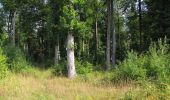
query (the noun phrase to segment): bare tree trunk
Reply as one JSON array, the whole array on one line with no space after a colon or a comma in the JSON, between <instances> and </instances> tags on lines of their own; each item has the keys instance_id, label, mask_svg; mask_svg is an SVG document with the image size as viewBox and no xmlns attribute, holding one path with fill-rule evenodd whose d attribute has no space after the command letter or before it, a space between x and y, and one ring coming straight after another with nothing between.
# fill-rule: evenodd
<instances>
[{"instance_id":1,"label":"bare tree trunk","mask_svg":"<svg viewBox=\"0 0 170 100\"><path fill-rule=\"evenodd\" d=\"M70 33L68 33L67 40L67 61L68 75L69 78L75 78L76 76L75 64L74 51L74 38L72 34Z\"/></svg>"},{"instance_id":2,"label":"bare tree trunk","mask_svg":"<svg viewBox=\"0 0 170 100\"><path fill-rule=\"evenodd\" d=\"M142 45L143 47L142 42L142 19L141 6L141 0L138 0L138 8L139 12L138 10L139 16L139 26L140 40L140 48L142 51Z\"/></svg>"},{"instance_id":3,"label":"bare tree trunk","mask_svg":"<svg viewBox=\"0 0 170 100\"><path fill-rule=\"evenodd\" d=\"M113 10L113 0L111 0L110 5L111 3L111 27L112 41L112 66L115 67L116 55L116 37L114 29L114 23Z\"/></svg>"},{"instance_id":4,"label":"bare tree trunk","mask_svg":"<svg viewBox=\"0 0 170 100\"><path fill-rule=\"evenodd\" d=\"M57 41L57 45L55 47L55 56L54 60L55 64L59 65L57 64L59 64L60 56L59 41L59 36L58 34Z\"/></svg>"},{"instance_id":5,"label":"bare tree trunk","mask_svg":"<svg viewBox=\"0 0 170 100\"><path fill-rule=\"evenodd\" d=\"M15 22L16 16L16 11L13 12L12 25L12 34L11 38L12 40L11 41L14 46L15 44L15 32L16 20Z\"/></svg>"},{"instance_id":6,"label":"bare tree trunk","mask_svg":"<svg viewBox=\"0 0 170 100\"><path fill-rule=\"evenodd\" d=\"M110 0L107 0L107 42L106 55L106 70L110 70L110 18L111 20L110 16L111 18L110 11Z\"/></svg>"},{"instance_id":7,"label":"bare tree trunk","mask_svg":"<svg viewBox=\"0 0 170 100\"><path fill-rule=\"evenodd\" d=\"M98 62L98 53L99 43L98 30L98 23L97 16L96 14L95 23L95 31L96 35L95 33L96 37L96 55L95 53L96 60L95 58L96 61L96 65Z\"/></svg>"},{"instance_id":8,"label":"bare tree trunk","mask_svg":"<svg viewBox=\"0 0 170 100\"><path fill-rule=\"evenodd\" d=\"M12 24L13 14L11 10L9 11L8 24L8 28L7 31L8 29L9 42L12 43Z\"/></svg>"}]
</instances>

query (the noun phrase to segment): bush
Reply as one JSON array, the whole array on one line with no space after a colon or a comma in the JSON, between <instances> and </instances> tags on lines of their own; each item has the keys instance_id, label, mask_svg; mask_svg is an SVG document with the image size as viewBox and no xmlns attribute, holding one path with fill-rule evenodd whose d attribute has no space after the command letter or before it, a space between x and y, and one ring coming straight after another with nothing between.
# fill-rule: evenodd
<instances>
[{"instance_id":1,"label":"bush","mask_svg":"<svg viewBox=\"0 0 170 100\"><path fill-rule=\"evenodd\" d=\"M63 76L67 74L67 63L65 61L61 61L60 64L52 66L53 71L52 69L53 74L59 76Z\"/></svg>"},{"instance_id":2,"label":"bush","mask_svg":"<svg viewBox=\"0 0 170 100\"><path fill-rule=\"evenodd\" d=\"M81 61L83 62L79 61L76 61L76 70L78 74L84 74L91 73L93 70L93 64L90 63L86 61Z\"/></svg>"},{"instance_id":3,"label":"bush","mask_svg":"<svg viewBox=\"0 0 170 100\"><path fill-rule=\"evenodd\" d=\"M161 40L157 43L159 44L154 43L151 45L148 52L142 55L137 55L137 53L133 52L129 52L128 54L128 58L123 61L123 62L118 65L117 73L116 77L113 78L116 79L126 79L135 80L144 79L161 82L168 82L170 78L169 79L170 71L170 53L168 52L169 48L169 47L166 43L166 41L162 42Z\"/></svg>"},{"instance_id":4,"label":"bush","mask_svg":"<svg viewBox=\"0 0 170 100\"><path fill-rule=\"evenodd\" d=\"M0 44L1 46L5 44L6 43L8 39L6 38L8 37L6 33L0 33Z\"/></svg>"},{"instance_id":5,"label":"bush","mask_svg":"<svg viewBox=\"0 0 170 100\"><path fill-rule=\"evenodd\" d=\"M91 63L87 62L76 61L75 64L77 74L84 74L91 73L93 70L93 65ZM56 65L55 65L52 67L53 69L54 76L55 75L59 76L58 75L60 76L67 75L67 62L66 61L62 61L60 64Z\"/></svg>"},{"instance_id":6,"label":"bush","mask_svg":"<svg viewBox=\"0 0 170 100\"><path fill-rule=\"evenodd\" d=\"M5 46L5 53L8 58L7 61L9 65L9 69L13 72L24 72L22 71L27 70L27 68L31 66L26 59L25 55L24 54L21 50L21 49L12 45L9 44Z\"/></svg>"},{"instance_id":7,"label":"bush","mask_svg":"<svg viewBox=\"0 0 170 100\"><path fill-rule=\"evenodd\" d=\"M3 51L1 47L0 48L0 79L2 79L6 77L8 72L8 67L6 61L7 61L7 57L3 54Z\"/></svg>"},{"instance_id":8,"label":"bush","mask_svg":"<svg viewBox=\"0 0 170 100\"><path fill-rule=\"evenodd\" d=\"M143 78L141 79L145 79L147 70L145 68L146 58L143 56L138 56L137 53L133 52L129 52L128 54L128 58L123 61L123 62L119 64L117 71L117 73L116 77L119 78L134 80L137 80Z\"/></svg>"},{"instance_id":9,"label":"bush","mask_svg":"<svg viewBox=\"0 0 170 100\"><path fill-rule=\"evenodd\" d=\"M163 43L161 40L157 43L159 44L157 46L155 43L151 46L150 47L150 48L147 54L148 54L148 60L146 68L147 70L147 77L155 80L162 81L167 81L169 80L168 76L169 78L170 70L170 63L169 58L170 60L170 55L168 51L169 49L168 43L167 45L165 40Z\"/></svg>"}]
</instances>

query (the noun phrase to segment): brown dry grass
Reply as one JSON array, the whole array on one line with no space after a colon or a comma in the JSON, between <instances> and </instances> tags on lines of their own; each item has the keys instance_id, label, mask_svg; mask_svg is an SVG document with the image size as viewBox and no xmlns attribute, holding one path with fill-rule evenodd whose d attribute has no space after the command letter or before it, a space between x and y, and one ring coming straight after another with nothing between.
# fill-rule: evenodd
<instances>
[{"instance_id":1,"label":"brown dry grass","mask_svg":"<svg viewBox=\"0 0 170 100\"><path fill-rule=\"evenodd\" d=\"M0 100L48 100L113 100L118 99L128 91L132 89L133 86L129 85L119 86L115 86L106 83L105 85L98 83L100 84L93 84L93 82L87 81L83 81L78 79L72 80L62 77L49 77L51 76L49 72L45 71L39 73L41 77L36 77L32 75L14 74L13 74L8 78L0 82Z\"/></svg>"}]
</instances>

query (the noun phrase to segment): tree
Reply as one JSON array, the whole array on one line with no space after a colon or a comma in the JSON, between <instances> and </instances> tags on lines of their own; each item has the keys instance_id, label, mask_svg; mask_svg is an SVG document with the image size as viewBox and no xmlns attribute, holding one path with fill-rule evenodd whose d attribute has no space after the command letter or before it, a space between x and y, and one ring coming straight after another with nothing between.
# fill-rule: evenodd
<instances>
[{"instance_id":1,"label":"tree","mask_svg":"<svg viewBox=\"0 0 170 100\"><path fill-rule=\"evenodd\" d=\"M74 2L73 2L69 0L63 8L63 16L61 16L61 23L63 27L67 30L67 39L66 44L67 42L66 46L67 54L67 61L68 77L71 78L75 78L76 76L75 62L74 53L74 38L73 33L74 35L75 25L77 24L76 13L73 7Z\"/></svg>"},{"instance_id":2,"label":"tree","mask_svg":"<svg viewBox=\"0 0 170 100\"><path fill-rule=\"evenodd\" d=\"M111 10L111 27L112 41L112 66L115 67L116 55L116 36L114 28L114 22L113 9L113 0L111 0L110 4Z\"/></svg>"},{"instance_id":3,"label":"tree","mask_svg":"<svg viewBox=\"0 0 170 100\"><path fill-rule=\"evenodd\" d=\"M3 0L1 1L3 6L4 6L5 11L8 12L8 23L7 21L8 25L8 31L9 39L11 43L11 44L15 45L15 33L16 29L15 31L16 27L16 17L17 7L17 3L18 1L11 0L13 1L9 0Z\"/></svg>"},{"instance_id":4,"label":"tree","mask_svg":"<svg viewBox=\"0 0 170 100\"><path fill-rule=\"evenodd\" d=\"M106 54L106 70L110 70L110 64L111 66L110 61L110 56L111 58L110 53L110 36L111 32L110 34L111 30L111 7L110 3L111 5L111 0L107 0L107 41Z\"/></svg>"}]
</instances>

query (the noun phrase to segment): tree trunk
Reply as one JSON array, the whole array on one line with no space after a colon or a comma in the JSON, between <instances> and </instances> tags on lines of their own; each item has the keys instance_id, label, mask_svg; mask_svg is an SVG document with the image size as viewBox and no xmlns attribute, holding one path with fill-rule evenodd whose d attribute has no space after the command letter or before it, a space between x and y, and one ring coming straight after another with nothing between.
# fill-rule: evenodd
<instances>
[{"instance_id":1,"label":"tree trunk","mask_svg":"<svg viewBox=\"0 0 170 100\"><path fill-rule=\"evenodd\" d=\"M15 44L15 32L16 20L15 22L16 16L16 11L13 12L12 25L12 33L11 38L12 40L11 41L14 46Z\"/></svg>"},{"instance_id":2,"label":"tree trunk","mask_svg":"<svg viewBox=\"0 0 170 100\"><path fill-rule=\"evenodd\" d=\"M106 55L106 70L110 70L110 18L111 20L110 16L111 18L110 11L110 0L107 0L107 42Z\"/></svg>"},{"instance_id":3,"label":"tree trunk","mask_svg":"<svg viewBox=\"0 0 170 100\"><path fill-rule=\"evenodd\" d=\"M110 5L111 3L111 27L112 41L112 66L115 67L116 55L116 37L114 29L114 23L113 10L113 0L111 0Z\"/></svg>"},{"instance_id":4,"label":"tree trunk","mask_svg":"<svg viewBox=\"0 0 170 100\"><path fill-rule=\"evenodd\" d=\"M59 43L59 36L58 34L57 41L57 45L55 47L55 56L54 61L57 66L59 63L60 58L60 54Z\"/></svg>"},{"instance_id":5,"label":"tree trunk","mask_svg":"<svg viewBox=\"0 0 170 100\"><path fill-rule=\"evenodd\" d=\"M11 11L9 12L8 25L8 30L9 40L11 43L11 44L15 45L15 23L16 11Z\"/></svg>"},{"instance_id":6,"label":"tree trunk","mask_svg":"<svg viewBox=\"0 0 170 100\"><path fill-rule=\"evenodd\" d=\"M139 15L139 27L140 39L140 48L142 51L142 19L141 6L141 0L138 0L138 7L139 13L138 11Z\"/></svg>"},{"instance_id":7,"label":"tree trunk","mask_svg":"<svg viewBox=\"0 0 170 100\"><path fill-rule=\"evenodd\" d=\"M96 41L96 51L95 56L96 60L95 58L96 61L95 61L97 65L98 61L98 53L99 43L98 30L98 23L97 16L96 14L95 23L95 29Z\"/></svg>"},{"instance_id":8,"label":"tree trunk","mask_svg":"<svg viewBox=\"0 0 170 100\"><path fill-rule=\"evenodd\" d=\"M68 33L67 40L67 61L68 75L69 78L75 78L76 76L75 64L74 51L74 38L72 34L70 33Z\"/></svg>"},{"instance_id":9,"label":"tree trunk","mask_svg":"<svg viewBox=\"0 0 170 100\"><path fill-rule=\"evenodd\" d=\"M120 27L120 23L119 12L117 18L118 16L118 28L117 26L118 30L117 32L118 36L118 47L121 48L121 36Z\"/></svg>"}]
</instances>

